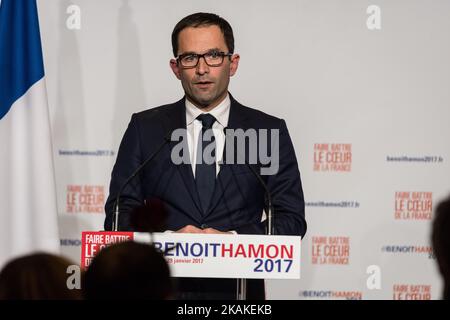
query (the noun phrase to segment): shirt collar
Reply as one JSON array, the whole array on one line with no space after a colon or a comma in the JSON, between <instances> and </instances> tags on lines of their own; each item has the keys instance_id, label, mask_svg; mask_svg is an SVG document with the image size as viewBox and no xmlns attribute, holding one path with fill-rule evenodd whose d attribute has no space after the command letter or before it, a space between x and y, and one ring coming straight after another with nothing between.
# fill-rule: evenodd
<instances>
[{"instance_id":1,"label":"shirt collar","mask_svg":"<svg viewBox=\"0 0 450 320\"><path fill-rule=\"evenodd\" d=\"M188 127L200 114L207 113L213 115L216 119L223 127L227 127L231 102L229 95L228 93L223 101L209 112L204 112L198 108L191 102L187 98L185 99L186 111L186 123Z\"/></svg>"}]
</instances>

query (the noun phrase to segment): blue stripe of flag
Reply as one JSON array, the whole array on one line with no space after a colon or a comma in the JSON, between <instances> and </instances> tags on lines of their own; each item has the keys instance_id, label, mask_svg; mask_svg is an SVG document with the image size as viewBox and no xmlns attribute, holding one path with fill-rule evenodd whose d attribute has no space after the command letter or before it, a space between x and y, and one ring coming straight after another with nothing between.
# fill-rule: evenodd
<instances>
[{"instance_id":1,"label":"blue stripe of flag","mask_svg":"<svg viewBox=\"0 0 450 320\"><path fill-rule=\"evenodd\" d=\"M30 87L44 76L44 70L38 18L36 0L1 0L0 5L0 120L10 109L12 104L26 92Z\"/></svg>"}]
</instances>

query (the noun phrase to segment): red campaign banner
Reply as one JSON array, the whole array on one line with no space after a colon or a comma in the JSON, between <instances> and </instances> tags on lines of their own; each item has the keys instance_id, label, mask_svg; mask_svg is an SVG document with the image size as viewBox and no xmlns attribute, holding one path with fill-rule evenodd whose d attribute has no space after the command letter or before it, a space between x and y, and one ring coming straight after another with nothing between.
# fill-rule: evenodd
<instances>
[{"instance_id":1,"label":"red campaign banner","mask_svg":"<svg viewBox=\"0 0 450 320\"><path fill-rule=\"evenodd\" d=\"M86 231L82 233L81 260L81 267L85 269L89 266L92 260L96 254L104 248L115 243L130 241L134 239L134 232L112 232L106 231L94 232Z\"/></svg>"}]
</instances>

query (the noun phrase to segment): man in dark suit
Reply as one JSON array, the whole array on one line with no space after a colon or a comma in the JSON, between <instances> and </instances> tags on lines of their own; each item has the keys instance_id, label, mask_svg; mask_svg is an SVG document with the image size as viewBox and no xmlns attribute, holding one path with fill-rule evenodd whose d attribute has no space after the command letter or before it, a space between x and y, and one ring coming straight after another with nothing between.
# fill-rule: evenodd
<instances>
[{"instance_id":1,"label":"man in dark suit","mask_svg":"<svg viewBox=\"0 0 450 320\"><path fill-rule=\"evenodd\" d=\"M147 199L157 198L163 201L168 214L166 226L168 231L193 233L252 234L265 234L265 190L248 163L237 162L225 156L229 140L223 129L241 129L245 132L252 130L256 139L248 143L267 143L268 154L277 154L275 172L261 176L273 199L275 234L304 236L306 230L303 193L295 152L284 120L244 106L235 100L228 91L229 80L237 70L240 57L234 53L234 41L232 29L228 22L215 14L197 13L184 18L176 25L172 34L172 45L175 58L170 60L172 71L181 82L186 96L177 102L134 114L123 138L112 174L109 196L105 207L106 213L105 230L111 230L114 217L114 205L118 191L125 181L148 156L156 151L170 134L180 129L185 130L181 140L185 149L179 154L186 161L179 163L173 150L179 145L176 140L165 144L155 158L124 189L121 195L119 222L120 230L132 230L131 215L132 209L141 205ZM235 281L227 279L179 279L180 297L198 299L208 298L233 299L236 291ZM249 298L264 298L264 282L252 280L248 284ZM235 156L244 155L245 160L251 158L252 147L248 145L242 150L234 146ZM251 164L257 172L268 168L267 163L259 159ZM211 146L213 161L202 161L203 151ZM264 130L278 134L261 135Z\"/></svg>"}]
</instances>

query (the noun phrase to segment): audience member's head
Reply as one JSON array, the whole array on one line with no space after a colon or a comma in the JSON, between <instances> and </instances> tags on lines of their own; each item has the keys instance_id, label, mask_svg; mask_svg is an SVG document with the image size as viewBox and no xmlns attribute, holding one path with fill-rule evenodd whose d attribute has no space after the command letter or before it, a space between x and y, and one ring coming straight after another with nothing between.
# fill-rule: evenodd
<instances>
[{"instance_id":1,"label":"audience member's head","mask_svg":"<svg viewBox=\"0 0 450 320\"><path fill-rule=\"evenodd\" d=\"M450 300L450 197L449 197L438 205L433 223L432 232L432 242L433 250L437 260L439 268L444 280L444 288L443 299Z\"/></svg>"},{"instance_id":2,"label":"audience member's head","mask_svg":"<svg viewBox=\"0 0 450 320\"><path fill-rule=\"evenodd\" d=\"M123 242L112 245L100 251L92 261L85 274L83 287L85 298L89 300L98 299L155 299L162 300L171 298L173 293L173 288L170 276L169 268L162 254L156 250L152 245L133 242Z\"/></svg>"},{"instance_id":3,"label":"audience member's head","mask_svg":"<svg viewBox=\"0 0 450 320\"><path fill-rule=\"evenodd\" d=\"M69 289L67 285L67 281L70 274L67 273L68 267L75 264L62 257L45 253L37 253L17 258L9 262L5 265L0 273L0 300L18 300L65 299L70 300L82 298L81 290L77 289Z\"/></svg>"}]
</instances>

